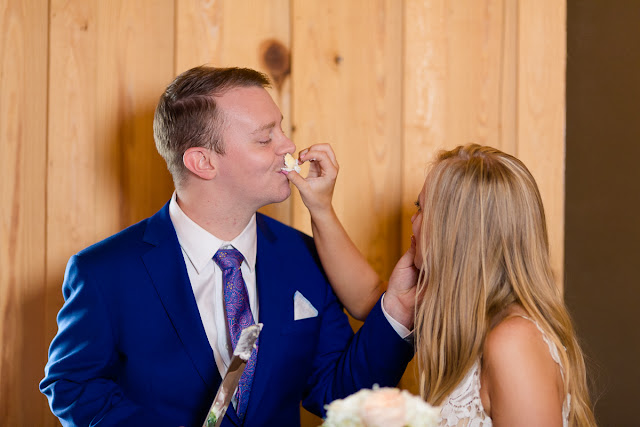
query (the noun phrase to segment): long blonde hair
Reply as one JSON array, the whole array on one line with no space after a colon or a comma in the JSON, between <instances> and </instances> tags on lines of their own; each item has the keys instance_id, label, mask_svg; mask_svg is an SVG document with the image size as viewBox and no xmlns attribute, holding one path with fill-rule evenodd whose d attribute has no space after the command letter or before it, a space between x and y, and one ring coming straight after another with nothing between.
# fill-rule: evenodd
<instances>
[{"instance_id":1,"label":"long blonde hair","mask_svg":"<svg viewBox=\"0 0 640 427\"><path fill-rule=\"evenodd\" d=\"M425 182L422 224L418 244L422 250L422 264L416 296L416 345L421 394L430 404L439 405L452 392L482 353L483 345L493 318L511 304L520 304L532 319L536 321L558 348L564 372L565 392L571 394L570 425L595 426L587 385L584 359L560 290L552 274L545 217L541 198L535 180L521 161L494 148L471 144L439 153Z\"/></svg>"}]
</instances>

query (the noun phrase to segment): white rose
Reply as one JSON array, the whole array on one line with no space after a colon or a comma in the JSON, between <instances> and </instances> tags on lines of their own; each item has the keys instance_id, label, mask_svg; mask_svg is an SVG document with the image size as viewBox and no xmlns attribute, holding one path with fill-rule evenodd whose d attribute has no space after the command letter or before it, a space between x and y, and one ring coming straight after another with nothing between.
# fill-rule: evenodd
<instances>
[{"instance_id":1,"label":"white rose","mask_svg":"<svg viewBox=\"0 0 640 427\"><path fill-rule=\"evenodd\" d=\"M406 412L405 407L405 400L399 389L391 388L379 388L375 393L371 393L362 404L359 411L360 417L366 427L402 427L407 425L405 417Z\"/></svg>"}]
</instances>

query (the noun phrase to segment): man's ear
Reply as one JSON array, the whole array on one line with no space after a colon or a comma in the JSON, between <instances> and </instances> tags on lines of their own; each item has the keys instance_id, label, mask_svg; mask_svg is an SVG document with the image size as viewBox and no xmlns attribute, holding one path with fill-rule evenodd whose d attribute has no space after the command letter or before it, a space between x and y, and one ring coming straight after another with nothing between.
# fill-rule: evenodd
<instances>
[{"instance_id":1,"label":"man's ear","mask_svg":"<svg viewBox=\"0 0 640 427\"><path fill-rule=\"evenodd\" d=\"M209 180L214 178L216 174L216 169L213 160L211 151L203 147L191 147L184 152L183 161L187 169L202 179Z\"/></svg>"}]
</instances>

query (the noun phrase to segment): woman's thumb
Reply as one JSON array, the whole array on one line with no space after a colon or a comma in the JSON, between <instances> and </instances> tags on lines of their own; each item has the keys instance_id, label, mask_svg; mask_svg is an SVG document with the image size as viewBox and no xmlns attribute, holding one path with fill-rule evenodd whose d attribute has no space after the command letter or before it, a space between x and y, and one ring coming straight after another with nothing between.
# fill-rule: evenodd
<instances>
[{"instance_id":1,"label":"woman's thumb","mask_svg":"<svg viewBox=\"0 0 640 427\"><path fill-rule=\"evenodd\" d=\"M300 186L305 186L306 182L304 178L298 173L295 171L287 171L283 172L289 180L291 182L301 191L303 190Z\"/></svg>"}]
</instances>

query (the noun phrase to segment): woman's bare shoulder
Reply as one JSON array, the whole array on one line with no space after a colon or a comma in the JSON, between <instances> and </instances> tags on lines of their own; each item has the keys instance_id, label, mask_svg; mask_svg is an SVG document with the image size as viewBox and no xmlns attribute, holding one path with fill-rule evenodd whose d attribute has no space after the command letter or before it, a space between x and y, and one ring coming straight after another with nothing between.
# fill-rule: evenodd
<instances>
[{"instance_id":1,"label":"woman's bare shoulder","mask_svg":"<svg viewBox=\"0 0 640 427\"><path fill-rule=\"evenodd\" d=\"M512 316L504 319L489 332L484 345L482 363L482 386L488 396L491 419L513 421L526 415L543 423L537 425L555 425L557 421L562 422L561 414L563 398L562 393L562 381L558 364L553 359L541 332L533 321L519 316Z\"/></svg>"},{"instance_id":2,"label":"woman's bare shoulder","mask_svg":"<svg viewBox=\"0 0 640 427\"><path fill-rule=\"evenodd\" d=\"M531 320L517 315L505 318L488 333L483 350L483 364L500 368L499 370L507 372L524 369L530 370L536 368L555 372L558 366L553 360L549 348L536 324Z\"/></svg>"}]
</instances>

